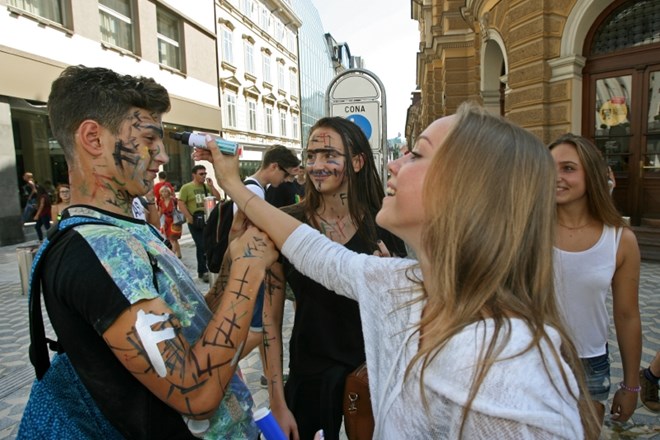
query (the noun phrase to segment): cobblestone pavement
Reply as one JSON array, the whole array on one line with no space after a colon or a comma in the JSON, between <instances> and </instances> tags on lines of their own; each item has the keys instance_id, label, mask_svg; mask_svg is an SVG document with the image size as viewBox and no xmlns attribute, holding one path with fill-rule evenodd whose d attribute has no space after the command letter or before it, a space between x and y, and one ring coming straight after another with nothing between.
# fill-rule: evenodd
<instances>
[{"instance_id":1,"label":"cobblestone pavement","mask_svg":"<svg viewBox=\"0 0 660 440\"><path fill-rule=\"evenodd\" d=\"M0 247L0 440L16 438L18 427L34 376L28 357L29 334L27 316L27 297L22 294L17 258L19 246L36 243L28 242L21 245ZM660 346L660 262L643 262L640 286L640 307L643 326L643 346L642 365L646 367ZM606 420L601 439L635 438L660 440L660 420L658 415L649 411L639 403L638 408L631 421L621 425ZM239 363L254 398L256 407L266 406L268 397L265 389L260 386L261 362L256 350ZM609 343L612 360L612 383L617 384L623 379L617 341L612 328ZM184 235L182 242L183 262L194 276L196 271L194 246L189 237ZM290 334L293 318L291 303L287 301L285 312L284 334L286 340ZM209 286L197 280L200 290L205 291ZM285 351L285 366L288 365L288 352Z\"/></svg>"}]
</instances>

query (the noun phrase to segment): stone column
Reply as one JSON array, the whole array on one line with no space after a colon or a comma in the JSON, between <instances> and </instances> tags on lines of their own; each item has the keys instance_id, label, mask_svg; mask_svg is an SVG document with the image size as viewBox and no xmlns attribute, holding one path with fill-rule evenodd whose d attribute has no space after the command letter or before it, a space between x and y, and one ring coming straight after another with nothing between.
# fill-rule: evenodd
<instances>
[{"instance_id":1,"label":"stone column","mask_svg":"<svg viewBox=\"0 0 660 440\"><path fill-rule=\"evenodd\" d=\"M23 242L24 238L21 217L20 196L20 192L17 181L16 170L16 155L12 125L10 105L6 102L0 102L0 188L3 188L0 192L0 231L0 246L8 245Z\"/></svg>"}]
</instances>

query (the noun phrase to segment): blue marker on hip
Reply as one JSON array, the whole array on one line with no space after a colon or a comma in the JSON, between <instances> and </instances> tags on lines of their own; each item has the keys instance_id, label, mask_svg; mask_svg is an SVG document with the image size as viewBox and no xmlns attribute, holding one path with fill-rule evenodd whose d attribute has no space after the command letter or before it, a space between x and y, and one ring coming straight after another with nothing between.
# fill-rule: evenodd
<instances>
[{"instance_id":1,"label":"blue marker on hip","mask_svg":"<svg viewBox=\"0 0 660 440\"><path fill-rule=\"evenodd\" d=\"M240 151L238 143L226 140L216 135L204 133L182 132L178 133L174 132L170 132L170 137L192 147L201 148L207 148L205 138L207 135L213 138L221 153L227 155L236 155Z\"/></svg>"},{"instance_id":2,"label":"blue marker on hip","mask_svg":"<svg viewBox=\"0 0 660 440\"><path fill-rule=\"evenodd\" d=\"M258 427L266 440L288 440L284 433L278 424L270 409L266 408L260 408L253 413L253 417Z\"/></svg>"}]
</instances>

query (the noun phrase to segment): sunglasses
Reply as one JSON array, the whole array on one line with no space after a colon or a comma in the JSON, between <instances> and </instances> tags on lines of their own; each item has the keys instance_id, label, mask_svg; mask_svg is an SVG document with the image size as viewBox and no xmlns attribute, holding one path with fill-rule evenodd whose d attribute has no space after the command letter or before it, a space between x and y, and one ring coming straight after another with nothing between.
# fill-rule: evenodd
<instances>
[{"instance_id":1,"label":"sunglasses","mask_svg":"<svg viewBox=\"0 0 660 440\"><path fill-rule=\"evenodd\" d=\"M208 174L205 172L201 173L196 173L201 176L205 176Z\"/></svg>"},{"instance_id":2,"label":"sunglasses","mask_svg":"<svg viewBox=\"0 0 660 440\"><path fill-rule=\"evenodd\" d=\"M278 164L278 166L284 173L284 178L288 178L287 177L291 176L291 172L290 174L288 171Z\"/></svg>"}]
</instances>

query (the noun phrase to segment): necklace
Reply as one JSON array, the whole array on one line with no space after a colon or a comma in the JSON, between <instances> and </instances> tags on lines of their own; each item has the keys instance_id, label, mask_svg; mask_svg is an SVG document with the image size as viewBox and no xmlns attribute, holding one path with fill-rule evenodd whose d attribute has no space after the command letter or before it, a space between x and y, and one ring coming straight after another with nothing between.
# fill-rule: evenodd
<instances>
[{"instance_id":1,"label":"necklace","mask_svg":"<svg viewBox=\"0 0 660 440\"><path fill-rule=\"evenodd\" d=\"M580 226L573 227L565 225L560 222L558 222L559 225L569 230L576 230L581 229L587 226L592 222L590 221L588 221L588 222Z\"/></svg>"}]
</instances>

